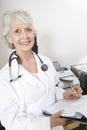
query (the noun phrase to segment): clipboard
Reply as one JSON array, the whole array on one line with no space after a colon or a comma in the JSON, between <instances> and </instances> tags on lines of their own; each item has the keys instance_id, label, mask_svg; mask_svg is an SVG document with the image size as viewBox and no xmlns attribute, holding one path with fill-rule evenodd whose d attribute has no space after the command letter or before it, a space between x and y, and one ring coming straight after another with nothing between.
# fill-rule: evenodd
<instances>
[{"instance_id":1,"label":"clipboard","mask_svg":"<svg viewBox=\"0 0 87 130\"><path fill-rule=\"evenodd\" d=\"M71 116L60 116L60 118L66 118L72 120L77 121L83 124L87 124L87 118L84 116L80 117L82 118L80 119L75 116L69 117Z\"/></svg>"},{"instance_id":2,"label":"clipboard","mask_svg":"<svg viewBox=\"0 0 87 130\"><path fill-rule=\"evenodd\" d=\"M82 118L77 118L76 115L74 116L69 117L71 116L60 116L60 118L65 118L71 120L77 121L83 124L87 124L87 118L84 116L80 117ZM43 111L43 115L44 114L48 116L51 116L52 114L46 111Z\"/></svg>"},{"instance_id":3,"label":"clipboard","mask_svg":"<svg viewBox=\"0 0 87 130\"><path fill-rule=\"evenodd\" d=\"M47 107L43 109L43 114L50 116L55 113L63 109L64 109L64 113L59 117L64 118L66 118L72 120L78 121L84 124L84 123L87 124L87 95L83 95L80 99L74 99L70 100L66 99L59 100L58 102L54 103ZM85 103L85 107L83 107L84 105Z\"/></svg>"}]
</instances>

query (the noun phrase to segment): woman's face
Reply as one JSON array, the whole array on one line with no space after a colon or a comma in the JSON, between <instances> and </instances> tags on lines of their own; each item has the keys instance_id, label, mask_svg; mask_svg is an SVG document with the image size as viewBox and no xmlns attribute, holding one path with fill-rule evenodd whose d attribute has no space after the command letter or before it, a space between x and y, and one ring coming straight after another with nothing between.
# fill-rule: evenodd
<instances>
[{"instance_id":1,"label":"woman's face","mask_svg":"<svg viewBox=\"0 0 87 130\"><path fill-rule=\"evenodd\" d=\"M15 47L17 51L27 51L31 50L32 46L33 48L34 42L34 35L32 25L31 25L28 23L24 23L19 20L15 20L17 21L13 21L10 26L10 30L8 36L7 34L7 39L10 43L14 44Z\"/></svg>"}]
</instances>

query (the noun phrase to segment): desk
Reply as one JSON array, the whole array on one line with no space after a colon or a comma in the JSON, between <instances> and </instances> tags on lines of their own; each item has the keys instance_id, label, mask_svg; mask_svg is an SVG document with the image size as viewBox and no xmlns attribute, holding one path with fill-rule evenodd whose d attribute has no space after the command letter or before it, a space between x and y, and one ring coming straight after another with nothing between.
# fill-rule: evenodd
<instances>
[{"instance_id":1,"label":"desk","mask_svg":"<svg viewBox=\"0 0 87 130\"><path fill-rule=\"evenodd\" d=\"M80 126L80 123L78 122L72 121L70 121L65 124L67 125L64 125L64 130L71 130Z\"/></svg>"}]
</instances>

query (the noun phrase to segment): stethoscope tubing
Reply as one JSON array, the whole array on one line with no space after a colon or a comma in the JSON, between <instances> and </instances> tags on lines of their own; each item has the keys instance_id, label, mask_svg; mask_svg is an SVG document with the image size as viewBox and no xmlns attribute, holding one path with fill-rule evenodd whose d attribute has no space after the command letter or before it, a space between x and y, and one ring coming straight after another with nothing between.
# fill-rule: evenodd
<instances>
[{"instance_id":1,"label":"stethoscope tubing","mask_svg":"<svg viewBox=\"0 0 87 130\"><path fill-rule=\"evenodd\" d=\"M10 82L11 82L15 81L22 77L22 75L19 75L19 64L21 64L21 61L19 55L18 57L18 53L17 55L15 50L14 53L13 51L9 58L9 69L10 79L11 77ZM11 68L13 60L16 60L18 64L18 73L17 77L13 79L12 76L12 72ZM41 63L41 67L42 71L47 71L48 70L48 66L45 64L44 64L42 60L38 54L36 54L39 59ZM14 57L13 58L13 56L14 56Z\"/></svg>"}]
</instances>

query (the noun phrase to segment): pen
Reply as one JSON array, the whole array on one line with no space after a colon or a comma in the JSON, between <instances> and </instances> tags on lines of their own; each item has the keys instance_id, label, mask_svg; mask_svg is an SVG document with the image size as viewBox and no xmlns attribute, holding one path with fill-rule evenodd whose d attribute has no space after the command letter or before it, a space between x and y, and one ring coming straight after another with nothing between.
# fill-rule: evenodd
<instances>
[{"instance_id":1,"label":"pen","mask_svg":"<svg viewBox=\"0 0 87 130\"><path fill-rule=\"evenodd\" d=\"M70 89L75 93L77 93L73 87Z\"/></svg>"},{"instance_id":2,"label":"pen","mask_svg":"<svg viewBox=\"0 0 87 130\"><path fill-rule=\"evenodd\" d=\"M78 98L79 95L73 87L71 89Z\"/></svg>"}]
</instances>

